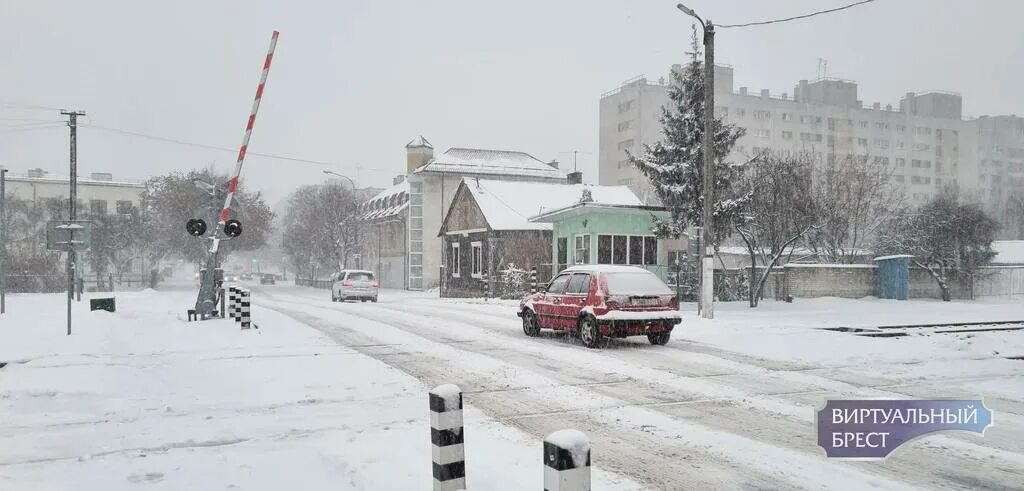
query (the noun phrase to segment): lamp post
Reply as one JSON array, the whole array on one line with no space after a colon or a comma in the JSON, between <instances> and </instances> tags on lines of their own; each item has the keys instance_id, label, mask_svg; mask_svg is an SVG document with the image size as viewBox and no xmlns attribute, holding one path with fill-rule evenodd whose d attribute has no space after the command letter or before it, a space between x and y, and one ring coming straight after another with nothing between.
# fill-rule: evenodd
<instances>
[{"instance_id":1,"label":"lamp post","mask_svg":"<svg viewBox=\"0 0 1024 491\"><path fill-rule=\"evenodd\" d=\"M356 185L354 181L349 177L339 173L329 170L324 169L322 172L327 175L330 175L343 178L349 181L352 187L353 197L355 198ZM339 264L339 269L342 269L347 265L343 264ZM347 263L347 255L348 251L346 249L346 256L343 262ZM344 221L350 221L351 217L346 217ZM358 224L355 225L358 226Z\"/></svg>"},{"instance_id":2,"label":"lamp post","mask_svg":"<svg viewBox=\"0 0 1024 491\"><path fill-rule=\"evenodd\" d=\"M711 20L704 21L691 9L680 3L676 7L685 14L694 18L702 25L705 60L704 65L704 98L703 173L703 214L702 223L703 235L701 257L702 270L701 295L701 317L713 320L713 257L712 240L714 164L714 130L713 126L714 114L714 26Z\"/></svg>"}]
</instances>

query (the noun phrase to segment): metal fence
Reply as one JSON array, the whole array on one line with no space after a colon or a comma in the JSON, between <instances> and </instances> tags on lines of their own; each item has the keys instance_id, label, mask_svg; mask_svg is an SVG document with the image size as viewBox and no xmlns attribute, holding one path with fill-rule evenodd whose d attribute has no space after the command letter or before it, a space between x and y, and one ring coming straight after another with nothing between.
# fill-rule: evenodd
<instances>
[{"instance_id":1,"label":"metal fence","mask_svg":"<svg viewBox=\"0 0 1024 491\"><path fill-rule=\"evenodd\" d=\"M295 286L305 286L322 289L330 289L332 285L332 280L319 280L307 279L295 278Z\"/></svg>"},{"instance_id":2,"label":"metal fence","mask_svg":"<svg viewBox=\"0 0 1024 491\"><path fill-rule=\"evenodd\" d=\"M67 288L67 275L61 274L43 274L22 273L18 274L7 274L6 288L8 293L52 293L65 292ZM152 279L149 275L139 274L125 274L121 275L107 274L88 274L84 277L79 278L79 288L85 291L110 292L119 289L145 288L151 286Z\"/></svg>"}]
</instances>

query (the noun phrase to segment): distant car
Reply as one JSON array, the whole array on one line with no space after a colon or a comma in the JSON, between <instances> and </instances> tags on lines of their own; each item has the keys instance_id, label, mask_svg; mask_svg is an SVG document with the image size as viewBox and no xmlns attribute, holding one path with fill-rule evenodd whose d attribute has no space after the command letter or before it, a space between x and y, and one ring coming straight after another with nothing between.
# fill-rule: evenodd
<instances>
[{"instance_id":1,"label":"distant car","mask_svg":"<svg viewBox=\"0 0 1024 491\"><path fill-rule=\"evenodd\" d=\"M336 302L350 300L356 300L377 302L379 295L379 284L372 271L358 270L343 270L331 276L332 286L331 285L332 301Z\"/></svg>"},{"instance_id":2,"label":"distant car","mask_svg":"<svg viewBox=\"0 0 1024 491\"><path fill-rule=\"evenodd\" d=\"M578 265L564 270L551 280L545 291L525 297L520 303L518 315L522 320L523 331L528 336L537 336L542 328L574 331L586 347L600 347L604 338L624 338L629 336L646 335L652 345L666 345L673 329L681 322L678 299L663 281L646 269L630 266L596 265Z\"/></svg>"},{"instance_id":3,"label":"distant car","mask_svg":"<svg viewBox=\"0 0 1024 491\"><path fill-rule=\"evenodd\" d=\"M271 274L262 274L260 277L260 284L275 284L276 280L275 275Z\"/></svg>"},{"instance_id":4,"label":"distant car","mask_svg":"<svg viewBox=\"0 0 1024 491\"><path fill-rule=\"evenodd\" d=\"M250 273L243 273L240 275L240 279L243 280L251 280L253 279L253 275Z\"/></svg>"}]
</instances>

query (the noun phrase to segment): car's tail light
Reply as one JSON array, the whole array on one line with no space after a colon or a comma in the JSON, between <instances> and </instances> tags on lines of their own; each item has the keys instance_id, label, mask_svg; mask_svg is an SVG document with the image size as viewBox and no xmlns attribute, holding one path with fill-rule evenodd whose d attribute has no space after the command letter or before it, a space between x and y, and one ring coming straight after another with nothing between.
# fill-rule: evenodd
<instances>
[{"instance_id":1,"label":"car's tail light","mask_svg":"<svg viewBox=\"0 0 1024 491\"><path fill-rule=\"evenodd\" d=\"M372 280L374 281L370 281L370 286L373 287L379 287L379 285L378 281Z\"/></svg>"},{"instance_id":2,"label":"car's tail light","mask_svg":"<svg viewBox=\"0 0 1024 491\"><path fill-rule=\"evenodd\" d=\"M680 303L678 297L674 296L672 296L671 298L670 296L670 301L669 305L675 310L679 310Z\"/></svg>"},{"instance_id":3,"label":"car's tail light","mask_svg":"<svg viewBox=\"0 0 1024 491\"><path fill-rule=\"evenodd\" d=\"M351 280L345 280L342 282L342 286L351 286L353 285L353 281Z\"/></svg>"}]
</instances>

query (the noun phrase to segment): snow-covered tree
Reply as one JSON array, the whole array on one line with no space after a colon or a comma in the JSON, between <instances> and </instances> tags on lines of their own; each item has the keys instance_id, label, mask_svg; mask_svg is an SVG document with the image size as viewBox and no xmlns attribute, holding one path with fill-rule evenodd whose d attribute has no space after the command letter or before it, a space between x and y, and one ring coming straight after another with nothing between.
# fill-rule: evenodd
<instances>
[{"instance_id":1,"label":"snow-covered tree","mask_svg":"<svg viewBox=\"0 0 1024 491\"><path fill-rule=\"evenodd\" d=\"M358 196L350 189L335 181L322 184L303 186L294 192L289 199L287 212L284 220L285 228L281 245L285 256L297 271L315 279L318 271L334 271L347 267L355 267L354 257L361 249L362 222L357 217Z\"/></svg>"},{"instance_id":2,"label":"snow-covered tree","mask_svg":"<svg viewBox=\"0 0 1024 491\"><path fill-rule=\"evenodd\" d=\"M642 155L627 154L631 164L647 177L661 203L672 213L669 221L656 221L654 232L663 237L679 237L688 226L702 226L704 199L703 201L705 111L714 109L704 107L704 79L702 55L694 32L689 63L679 71L674 71L669 89L670 102L663 108L661 117L663 140L652 145L644 145ZM713 239L716 246L731 233L732 223L741 210L746 197L733 194L733 183L744 165L724 161L736 142L745 133L744 129L724 122L716 117L713 122L714 134L714 170Z\"/></svg>"},{"instance_id":3,"label":"snow-covered tree","mask_svg":"<svg viewBox=\"0 0 1024 491\"><path fill-rule=\"evenodd\" d=\"M735 224L735 228L747 247L751 262L750 276L753 287L749 292L750 307L757 307L759 298L773 266L786 254L792 255L796 242L817 227L815 203L811 196L813 160L809 154L800 152L793 156L765 152L748 166L738 187L750 196L745 213ZM755 274L759 259L763 269L760 275Z\"/></svg>"},{"instance_id":4,"label":"snow-covered tree","mask_svg":"<svg viewBox=\"0 0 1024 491\"><path fill-rule=\"evenodd\" d=\"M938 284L944 301L951 301L949 282L954 274L961 278L972 278L978 274L980 267L989 263L995 255L990 246L999 230L998 222L986 214L981 205L973 203L963 203L955 190L946 189L920 208L903 210L895 215L880 232L876 248L880 254L910 254L914 265L928 271Z\"/></svg>"}]
</instances>

